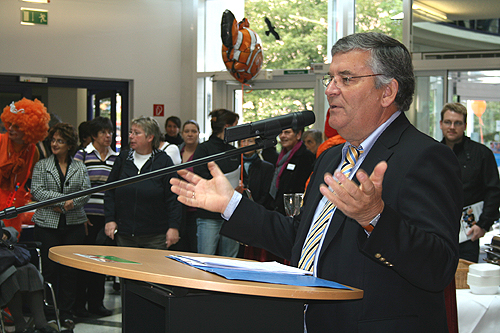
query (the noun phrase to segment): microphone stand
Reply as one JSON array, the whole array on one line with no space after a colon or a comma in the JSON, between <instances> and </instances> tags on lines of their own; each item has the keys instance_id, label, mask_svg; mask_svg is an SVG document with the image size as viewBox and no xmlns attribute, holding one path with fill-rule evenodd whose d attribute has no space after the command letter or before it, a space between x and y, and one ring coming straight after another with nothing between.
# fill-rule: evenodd
<instances>
[{"instance_id":1,"label":"microphone stand","mask_svg":"<svg viewBox=\"0 0 500 333\"><path fill-rule=\"evenodd\" d=\"M264 137L260 138L256 138L256 143L250 146L238 148L227 151L184 163L167 167L150 172L130 177L105 184L87 189L75 192L56 198L50 199L40 202L31 203L21 207L9 207L0 212L0 219L11 219L17 217L17 215L31 210L48 206L64 201L83 196L112 189L167 174L180 170L205 164L211 161L215 161L239 155L253 150L269 148L276 145L277 141L275 137Z\"/></svg>"}]
</instances>

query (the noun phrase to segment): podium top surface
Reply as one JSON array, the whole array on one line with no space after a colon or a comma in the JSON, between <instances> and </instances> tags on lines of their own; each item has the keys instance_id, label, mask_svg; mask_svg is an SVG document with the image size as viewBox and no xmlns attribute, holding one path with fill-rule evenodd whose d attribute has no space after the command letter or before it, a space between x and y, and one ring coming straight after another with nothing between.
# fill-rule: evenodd
<instances>
[{"instance_id":1,"label":"podium top surface","mask_svg":"<svg viewBox=\"0 0 500 333\"><path fill-rule=\"evenodd\" d=\"M206 272L165 257L174 254L197 256L208 256L199 254L164 250L109 246L68 245L49 248L49 258L61 264L75 268L123 278L180 287L209 291L269 297L310 300L344 300L359 299L363 297L363 291L359 289L348 290L316 287L304 287L245 281L229 280L214 274ZM81 255L112 256L136 263L127 263L115 261L98 261Z\"/></svg>"}]
</instances>

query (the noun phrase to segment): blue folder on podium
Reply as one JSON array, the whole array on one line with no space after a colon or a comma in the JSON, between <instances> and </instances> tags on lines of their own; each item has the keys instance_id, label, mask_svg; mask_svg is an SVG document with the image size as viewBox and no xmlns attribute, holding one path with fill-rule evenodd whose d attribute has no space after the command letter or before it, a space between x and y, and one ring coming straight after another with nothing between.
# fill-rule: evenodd
<instances>
[{"instance_id":1,"label":"blue folder on podium","mask_svg":"<svg viewBox=\"0 0 500 333\"><path fill-rule=\"evenodd\" d=\"M351 289L336 282L323 279L312 276L310 272L302 271L297 268L284 265L274 262L268 262L264 263L252 261L244 262L238 260L188 256L171 255L166 257L172 259L204 271L216 274L230 280L238 280L288 285L314 287L321 287L351 290ZM226 265L226 263L231 263L231 265Z\"/></svg>"}]
</instances>

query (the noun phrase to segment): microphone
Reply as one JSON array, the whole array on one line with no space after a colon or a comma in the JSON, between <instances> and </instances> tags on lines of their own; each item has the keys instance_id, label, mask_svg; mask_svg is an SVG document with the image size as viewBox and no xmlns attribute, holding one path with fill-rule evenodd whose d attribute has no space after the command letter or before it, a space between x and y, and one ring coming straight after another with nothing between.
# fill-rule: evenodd
<instances>
[{"instance_id":1,"label":"microphone","mask_svg":"<svg viewBox=\"0 0 500 333\"><path fill-rule=\"evenodd\" d=\"M289 128L300 129L315 122L315 114L311 111L304 111L300 112L297 112L286 115L270 118L246 124L225 128L224 139L225 143L258 136L265 138L274 138L284 130Z\"/></svg>"}]
</instances>

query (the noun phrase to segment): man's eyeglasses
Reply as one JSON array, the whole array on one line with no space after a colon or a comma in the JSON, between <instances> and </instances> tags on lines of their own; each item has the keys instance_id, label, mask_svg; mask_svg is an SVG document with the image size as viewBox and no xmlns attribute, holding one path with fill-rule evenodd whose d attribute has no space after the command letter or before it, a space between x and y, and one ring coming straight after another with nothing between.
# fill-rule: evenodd
<instances>
[{"instance_id":1,"label":"man's eyeglasses","mask_svg":"<svg viewBox=\"0 0 500 333\"><path fill-rule=\"evenodd\" d=\"M53 138L51 141L51 143L56 143L60 145L62 145L66 144L66 141L60 140L62 139L57 139Z\"/></svg>"},{"instance_id":2,"label":"man's eyeglasses","mask_svg":"<svg viewBox=\"0 0 500 333\"><path fill-rule=\"evenodd\" d=\"M338 82L335 76L325 75L322 80L324 86L327 87L333 81L336 87L339 88L350 86L352 78L353 79L376 76L385 75L383 74L369 74L371 75L351 76L338 75L339 80Z\"/></svg>"},{"instance_id":3,"label":"man's eyeglasses","mask_svg":"<svg viewBox=\"0 0 500 333\"><path fill-rule=\"evenodd\" d=\"M450 127L453 123L454 127L460 127L464 125L464 122L460 121L457 121L453 122L449 120L444 120L443 123L445 126Z\"/></svg>"}]
</instances>

